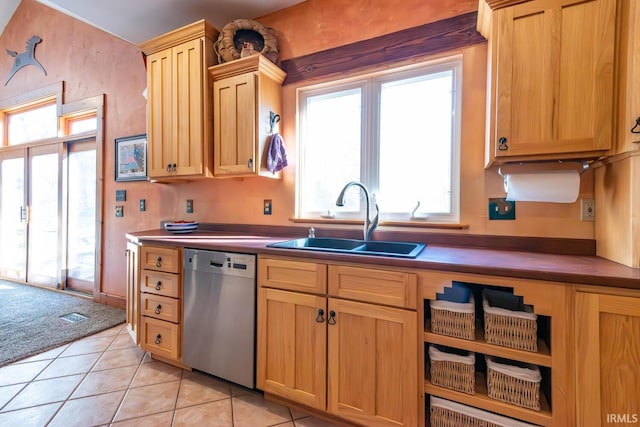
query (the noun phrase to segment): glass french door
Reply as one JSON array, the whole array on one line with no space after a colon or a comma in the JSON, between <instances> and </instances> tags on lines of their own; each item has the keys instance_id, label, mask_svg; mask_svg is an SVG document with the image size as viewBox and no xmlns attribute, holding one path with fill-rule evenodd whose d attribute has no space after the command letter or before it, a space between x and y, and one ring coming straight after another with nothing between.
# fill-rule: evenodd
<instances>
[{"instance_id":1,"label":"glass french door","mask_svg":"<svg viewBox=\"0 0 640 427\"><path fill-rule=\"evenodd\" d=\"M28 165L27 194L28 198L27 219L27 282L59 287L61 276L60 214L61 210L60 195L61 180L60 173L60 162L59 143L45 146L28 148Z\"/></svg>"},{"instance_id":2,"label":"glass french door","mask_svg":"<svg viewBox=\"0 0 640 427\"><path fill-rule=\"evenodd\" d=\"M0 275L9 278L43 285L54 286L60 283L59 244L59 156L57 144L9 151L0 154L0 186L2 190L0 200Z\"/></svg>"},{"instance_id":3,"label":"glass french door","mask_svg":"<svg viewBox=\"0 0 640 427\"><path fill-rule=\"evenodd\" d=\"M64 217L66 221L66 276L66 288L75 291L87 293L94 293L94 283L96 252L96 145L95 140L87 141L68 143L66 157L66 213Z\"/></svg>"},{"instance_id":4,"label":"glass french door","mask_svg":"<svg viewBox=\"0 0 640 427\"><path fill-rule=\"evenodd\" d=\"M27 233L26 220L27 210L25 186L26 172L25 150L14 150L0 154L0 276L22 281L26 281L26 239Z\"/></svg>"}]
</instances>

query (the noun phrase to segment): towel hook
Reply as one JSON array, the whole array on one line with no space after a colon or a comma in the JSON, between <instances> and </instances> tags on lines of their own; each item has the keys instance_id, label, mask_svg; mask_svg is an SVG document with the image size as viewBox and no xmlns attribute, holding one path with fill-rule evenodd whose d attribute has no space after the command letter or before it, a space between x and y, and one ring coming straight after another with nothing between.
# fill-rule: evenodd
<instances>
[{"instance_id":1,"label":"towel hook","mask_svg":"<svg viewBox=\"0 0 640 427\"><path fill-rule=\"evenodd\" d=\"M279 123L281 118L279 114L277 114L272 111L270 111L270 121L269 132L270 134L273 133L274 127L277 123Z\"/></svg>"},{"instance_id":2,"label":"towel hook","mask_svg":"<svg viewBox=\"0 0 640 427\"><path fill-rule=\"evenodd\" d=\"M640 117L637 117L635 125L630 129L631 133L640 134Z\"/></svg>"}]
</instances>

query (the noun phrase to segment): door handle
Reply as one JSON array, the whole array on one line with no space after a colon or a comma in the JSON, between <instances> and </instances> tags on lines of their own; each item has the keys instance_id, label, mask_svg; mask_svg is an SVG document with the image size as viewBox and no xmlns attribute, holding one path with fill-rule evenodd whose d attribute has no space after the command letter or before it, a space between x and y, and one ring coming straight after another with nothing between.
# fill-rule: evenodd
<instances>
[{"instance_id":1,"label":"door handle","mask_svg":"<svg viewBox=\"0 0 640 427\"><path fill-rule=\"evenodd\" d=\"M20 208L20 219L22 222L26 222L28 218L28 207L22 206Z\"/></svg>"}]
</instances>

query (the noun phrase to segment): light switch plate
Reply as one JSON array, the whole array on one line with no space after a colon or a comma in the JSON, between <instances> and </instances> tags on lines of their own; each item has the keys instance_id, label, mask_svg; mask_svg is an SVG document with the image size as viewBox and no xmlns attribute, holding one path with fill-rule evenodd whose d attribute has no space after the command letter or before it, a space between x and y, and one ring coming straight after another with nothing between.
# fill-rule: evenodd
<instances>
[{"instance_id":1,"label":"light switch plate","mask_svg":"<svg viewBox=\"0 0 640 427\"><path fill-rule=\"evenodd\" d=\"M126 201L126 190L116 190L116 201Z\"/></svg>"},{"instance_id":2,"label":"light switch plate","mask_svg":"<svg viewBox=\"0 0 640 427\"><path fill-rule=\"evenodd\" d=\"M118 217L123 217L123 206L121 205L117 205L115 208L115 216Z\"/></svg>"}]
</instances>

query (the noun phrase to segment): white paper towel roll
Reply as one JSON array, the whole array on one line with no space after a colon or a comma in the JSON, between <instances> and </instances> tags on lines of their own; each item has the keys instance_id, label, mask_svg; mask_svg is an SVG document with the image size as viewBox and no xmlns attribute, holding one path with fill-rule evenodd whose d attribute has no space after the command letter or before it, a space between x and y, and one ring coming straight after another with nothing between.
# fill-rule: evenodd
<instances>
[{"instance_id":1,"label":"white paper towel roll","mask_svg":"<svg viewBox=\"0 0 640 427\"><path fill-rule=\"evenodd\" d=\"M515 201L549 202L562 203L571 203L575 202L578 196L580 187L580 176L577 170L556 170L555 171L516 173L510 173L505 175L504 184L506 193L506 200Z\"/></svg>"}]
</instances>

